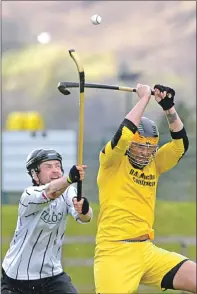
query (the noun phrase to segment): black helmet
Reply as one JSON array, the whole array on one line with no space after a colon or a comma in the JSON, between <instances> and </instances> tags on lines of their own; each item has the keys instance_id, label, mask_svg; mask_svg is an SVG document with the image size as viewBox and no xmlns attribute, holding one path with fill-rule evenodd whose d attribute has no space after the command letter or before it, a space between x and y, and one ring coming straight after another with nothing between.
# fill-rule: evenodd
<instances>
[{"instance_id":1,"label":"black helmet","mask_svg":"<svg viewBox=\"0 0 197 294\"><path fill-rule=\"evenodd\" d=\"M145 117L142 117L140 123L138 127L138 129L133 138L127 154L128 154L130 162L134 167L142 169L144 167L152 160L158 148L159 137L159 133L156 125L155 122ZM136 151L136 147L138 147L138 151Z\"/></svg>"},{"instance_id":2,"label":"black helmet","mask_svg":"<svg viewBox=\"0 0 197 294\"><path fill-rule=\"evenodd\" d=\"M31 176L31 170L34 169L36 173L39 173L40 169L39 168L41 163L46 161L53 160L58 160L61 164L62 171L63 173L62 162L62 158L60 154L54 150L52 149L35 149L37 150L33 150L28 156L26 162L26 167L29 175Z\"/></svg>"}]
</instances>

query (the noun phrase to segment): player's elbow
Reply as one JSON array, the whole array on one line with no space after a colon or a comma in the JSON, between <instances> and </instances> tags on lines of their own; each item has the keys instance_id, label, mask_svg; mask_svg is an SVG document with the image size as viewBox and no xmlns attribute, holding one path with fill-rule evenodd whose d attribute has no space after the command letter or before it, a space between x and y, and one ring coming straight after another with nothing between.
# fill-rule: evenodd
<instances>
[{"instance_id":1,"label":"player's elbow","mask_svg":"<svg viewBox=\"0 0 197 294\"><path fill-rule=\"evenodd\" d=\"M186 136L183 140L184 150L184 155L186 153L189 147L189 140L187 134Z\"/></svg>"},{"instance_id":2,"label":"player's elbow","mask_svg":"<svg viewBox=\"0 0 197 294\"><path fill-rule=\"evenodd\" d=\"M181 131L177 132L171 132L171 135L174 143L173 146L174 151L178 154L180 153L181 157L186 153L189 147L189 140L185 129L183 126L183 129Z\"/></svg>"},{"instance_id":3,"label":"player's elbow","mask_svg":"<svg viewBox=\"0 0 197 294\"><path fill-rule=\"evenodd\" d=\"M182 139L183 152L182 156L186 153L189 148L189 140L186 132L184 128L183 129L182 136L181 140Z\"/></svg>"}]
</instances>

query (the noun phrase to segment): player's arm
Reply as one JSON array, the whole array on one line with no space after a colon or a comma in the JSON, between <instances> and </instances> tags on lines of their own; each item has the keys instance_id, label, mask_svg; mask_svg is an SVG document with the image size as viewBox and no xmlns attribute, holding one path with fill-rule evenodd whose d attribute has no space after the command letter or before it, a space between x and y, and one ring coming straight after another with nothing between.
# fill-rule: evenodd
<instances>
[{"instance_id":1,"label":"player's arm","mask_svg":"<svg viewBox=\"0 0 197 294\"><path fill-rule=\"evenodd\" d=\"M68 213L77 221L80 223L84 224L90 222L93 216L93 211L89 204L89 201L84 197L79 201L77 201L77 191L75 187L72 186L68 188L66 192L66 200Z\"/></svg>"},{"instance_id":2,"label":"player's arm","mask_svg":"<svg viewBox=\"0 0 197 294\"><path fill-rule=\"evenodd\" d=\"M107 143L100 153L100 163L106 167L118 162L124 155L130 144L135 133L136 132L142 116L151 96L151 90L149 86L138 84L136 88L138 96L139 96L140 100L131 111L127 114L116 133L112 139L112 140Z\"/></svg>"},{"instance_id":3,"label":"player's arm","mask_svg":"<svg viewBox=\"0 0 197 294\"><path fill-rule=\"evenodd\" d=\"M84 170L87 166L84 165L80 166L76 166L74 165L70 170L69 174L68 176L64 176L61 178L53 181L47 184L46 191L46 197L51 200L51 199L55 199L61 195L63 195L62 194L70 184L75 183L79 181L84 179L85 174Z\"/></svg>"},{"instance_id":4,"label":"player's arm","mask_svg":"<svg viewBox=\"0 0 197 294\"><path fill-rule=\"evenodd\" d=\"M155 97L156 101L160 104L164 111L167 119L172 139L170 142L162 146L156 154L155 160L157 169L160 174L174 167L184 155L188 149L189 143L186 131L180 118L174 106L174 100L175 92L173 89L159 85L154 86L155 92ZM172 98L167 98L169 93Z\"/></svg>"},{"instance_id":5,"label":"player's arm","mask_svg":"<svg viewBox=\"0 0 197 294\"><path fill-rule=\"evenodd\" d=\"M87 166L76 166L74 165L70 170L69 175L67 176L63 176L62 178L54 180L49 183L45 185L39 186L33 186L26 189L22 195L19 204L19 210L21 214L25 215L29 215L33 213L37 212L43 209L43 207L47 206L50 202L58 197L63 194L63 193L70 184L77 182L84 179L84 174L85 174L84 170Z\"/></svg>"}]
</instances>

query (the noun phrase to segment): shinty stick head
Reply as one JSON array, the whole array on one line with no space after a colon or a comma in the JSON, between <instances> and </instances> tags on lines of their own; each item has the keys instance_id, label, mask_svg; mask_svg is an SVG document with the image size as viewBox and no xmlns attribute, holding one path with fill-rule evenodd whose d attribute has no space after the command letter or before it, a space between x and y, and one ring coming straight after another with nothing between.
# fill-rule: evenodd
<instances>
[{"instance_id":1,"label":"shinty stick head","mask_svg":"<svg viewBox=\"0 0 197 294\"><path fill-rule=\"evenodd\" d=\"M62 85L61 81L58 85L58 87L57 87L60 92L64 95L69 95L70 93L69 89L68 91L65 85Z\"/></svg>"}]
</instances>

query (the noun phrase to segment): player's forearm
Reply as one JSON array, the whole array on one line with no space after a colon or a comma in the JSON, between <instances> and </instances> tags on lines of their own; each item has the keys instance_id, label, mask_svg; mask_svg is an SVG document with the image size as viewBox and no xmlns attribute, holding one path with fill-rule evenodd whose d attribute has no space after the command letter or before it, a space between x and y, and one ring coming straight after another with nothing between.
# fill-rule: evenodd
<instances>
[{"instance_id":1,"label":"player's forearm","mask_svg":"<svg viewBox=\"0 0 197 294\"><path fill-rule=\"evenodd\" d=\"M150 98L146 96L145 96L140 99L140 100L126 116L125 118L126 118L131 121L134 125L138 126L140 122L142 116L145 110L147 105L149 102Z\"/></svg>"},{"instance_id":2,"label":"player's forearm","mask_svg":"<svg viewBox=\"0 0 197 294\"><path fill-rule=\"evenodd\" d=\"M67 176L63 176L62 178L54 180L47 184L47 187L45 191L46 192L46 196L50 199L54 199L60 196L66 189L70 184L69 184L67 180Z\"/></svg>"},{"instance_id":3,"label":"player's forearm","mask_svg":"<svg viewBox=\"0 0 197 294\"><path fill-rule=\"evenodd\" d=\"M182 130L183 128L183 124L178 114L175 109L175 107L174 107L170 108L171 109L165 111L165 112L169 126L170 130L173 132L178 132Z\"/></svg>"},{"instance_id":4,"label":"player's forearm","mask_svg":"<svg viewBox=\"0 0 197 294\"><path fill-rule=\"evenodd\" d=\"M92 218L93 214L92 208L90 206L89 209L88 213L84 215L82 214L78 214L79 217L81 221L85 223L85 222L89 222Z\"/></svg>"}]
</instances>

